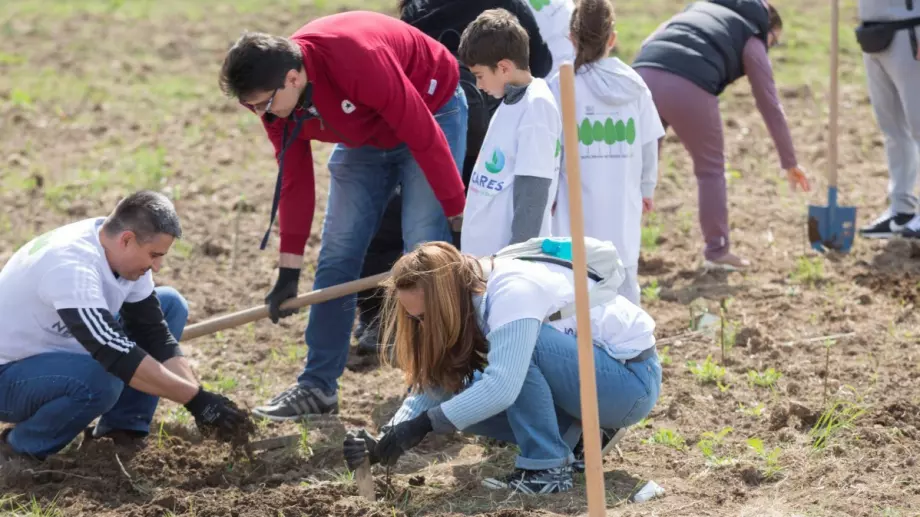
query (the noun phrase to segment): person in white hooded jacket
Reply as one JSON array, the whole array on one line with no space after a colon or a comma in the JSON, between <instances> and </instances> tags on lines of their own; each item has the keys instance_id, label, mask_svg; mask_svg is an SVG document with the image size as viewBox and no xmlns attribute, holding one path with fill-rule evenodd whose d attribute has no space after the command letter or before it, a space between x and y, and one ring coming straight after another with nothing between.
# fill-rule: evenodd
<instances>
[{"instance_id":1,"label":"person in white hooded jacket","mask_svg":"<svg viewBox=\"0 0 920 517\"><path fill-rule=\"evenodd\" d=\"M628 276L620 288L620 294L639 306L638 262L641 242L641 220L643 213L653 210L653 194L657 183L658 163L658 141L665 133L649 89L639 75L629 66L616 57L607 57L616 41L613 7L609 0L583 0L577 4L572 16L570 30L576 51L575 68L576 119L578 123L579 149L575 150L564 148L562 152L578 152L580 157L582 198L586 236L612 242L619 252ZM569 184L563 158L552 225L553 236L571 236L568 194ZM549 83L557 101L561 105L558 75Z\"/></svg>"}]
</instances>

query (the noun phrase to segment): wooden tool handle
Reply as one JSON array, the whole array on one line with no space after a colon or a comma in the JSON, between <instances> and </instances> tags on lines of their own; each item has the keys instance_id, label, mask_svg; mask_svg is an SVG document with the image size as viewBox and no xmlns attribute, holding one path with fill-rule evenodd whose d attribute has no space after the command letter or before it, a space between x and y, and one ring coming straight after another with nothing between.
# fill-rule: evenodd
<instances>
[{"instance_id":1,"label":"wooden tool handle","mask_svg":"<svg viewBox=\"0 0 920 517\"><path fill-rule=\"evenodd\" d=\"M389 276L389 271L380 274L322 289L315 290L285 301L281 306L282 309L293 309L323 302L359 292L378 285ZM261 305L226 315L214 318L186 327L182 335L182 342L268 317L269 313L267 305Z\"/></svg>"},{"instance_id":2,"label":"wooden tool handle","mask_svg":"<svg viewBox=\"0 0 920 517\"><path fill-rule=\"evenodd\" d=\"M355 472L355 480L358 487L359 495L360 495L369 501L374 502L376 498L375 493L374 481L370 469L369 459L366 456L364 460Z\"/></svg>"},{"instance_id":3,"label":"wooden tool handle","mask_svg":"<svg viewBox=\"0 0 920 517\"><path fill-rule=\"evenodd\" d=\"M828 164L828 175L829 187L836 187L838 179L838 137L839 90L838 86L839 76L839 0L831 0L832 7L831 18L831 41L829 119Z\"/></svg>"},{"instance_id":4,"label":"wooden tool handle","mask_svg":"<svg viewBox=\"0 0 920 517\"><path fill-rule=\"evenodd\" d=\"M564 62L559 69L560 77L565 158L569 199L576 311L578 352L583 437L589 517L603 517L606 513L606 506L600 442L600 429L598 412L594 357L590 320L583 210L582 205L582 189L580 177L580 158L576 116L574 65L570 62Z\"/></svg>"}]
</instances>

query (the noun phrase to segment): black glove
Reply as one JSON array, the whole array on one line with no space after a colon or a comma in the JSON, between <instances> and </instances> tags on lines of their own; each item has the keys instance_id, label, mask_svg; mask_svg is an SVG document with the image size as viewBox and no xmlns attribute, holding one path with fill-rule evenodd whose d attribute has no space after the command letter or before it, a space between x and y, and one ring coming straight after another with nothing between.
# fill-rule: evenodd
<instances>
[{"instance_id":1,"label":"black glove","mask_svg":"<svg viewBox=\"0 0 920 517\"><path fill-rule=\"evenodd\" d=\"M193 416L200 432L206 436L216 435L217 439L221 441L232 441L249 432L251 422L245 412L241 410L229 399L221 395L209 392L200 387L198 393L184 406Z\"/></svg>"},{"instance_id":2,"label":"black glove","mask_svg":"<svg viewBox=\"0 0 920 517\"><path fill-rule=\"evenodd\" d=\"M378 445L377 440L368 434L366 430L362 428L355 433L351 432L347 433L344 442L343 451L347 466L350 471L356 470L363 462L366 456L368 458L371 465L375 464L379 462L379 458L376 453Z\"/></svg>"},{"instance_id":3,"label":"black glove","mask_svg":"<svg viewBox=\"0 0 920 517\"><path fill-rule=\"evenodd\" d=\"M290 268L280 267L278 278L273 288L268 294L265 299L265 303L269 306L269 313L271 321L277 324L280 319L290 316L298 312L298 309L293 309L281 310L280 306L284 301L297 295L300 272L300 268Z\"/></svg>"},{"instance_id":4,"label":"black glove","mask_svg":"<svg viewBox=\"0 0 920 517\"><path fill-rule=\"evenodd\" d=\"M384 434L377 445L376 452L381 463L385 465L394 465L402 454L419 444L433 428L427 413L423 413L414 419L398 424Z\"/></svg>"}]
</instances>

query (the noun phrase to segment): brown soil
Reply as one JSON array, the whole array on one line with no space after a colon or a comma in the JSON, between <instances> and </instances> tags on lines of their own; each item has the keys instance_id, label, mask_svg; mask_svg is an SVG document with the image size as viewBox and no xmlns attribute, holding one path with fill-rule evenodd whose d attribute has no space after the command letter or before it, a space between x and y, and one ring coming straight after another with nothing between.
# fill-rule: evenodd
<instances>
[{"instance_id":1,"label":"brown soil","mask_svg":"<svg viewBox=\"0 0 920 517\"><path fill-rule=\"evenodd\" d=\"M668 357L662 396L646 422L632 429L604 465L609 515L916 515L920 506L920 398L920 362L915 304L920 273L917 247L901 241L878 243L857 239L852 253L813 259L824 266L820 278L800 274L812 256L805 241L806 204L825 205L826 107L824 83L780 85L800 161L812 174L814 194L793 196L785 186L770 139L743 79L722 96L727 161L738 174L728 179L733 248L756 263L746 274L703 274L695 185L688 156L671 132L665 142L656 205L661 234L656 247L644 249L639 277L644 288L656 280L660 293L643 299L656 322L661 354ZM276 252L257 250L266 225L275 170L269 145L257 120L217 92L217 71L227 43L244 27L287 34L318 11L307 1L297 7L238 14L222 3L194 22L170 13L130 20L119 13L9 16L0 8L5 55L23 57L24 65L0 58L0 263L32 236L77 218L106 214L123 193L143 185L170 191L183 217L185 235L156 281L179 288L190 302L192 322L260 304L273 280ZM292 424L259 424L256 439L303 432L304 438L291 448L256 452L252 458L202 437L172 403L163 402L146 447L138 452L116 447L107 439L74 445L52 463L0 463L3 493L75 516L376 516L409 515L518 517L585 514L584 481L572 493L548 497L510 496L481 488L481 478L506 472L513 464L514 448L469 437L429 437L394 468L375 505L361 500L346 473L339 448L345 431L359 426L380 427L395 410L404 391L400 373L354 354L340 384L341 415L313 419L302 428ZM249 408L263 402L293 382L304 361L304 314L275 325L262 321L183 344L200 376ZM842 204L858 206L861 225L884 208L887 181L881 136L874 124L862 77L860 55L847 46L841 65L848 80L842 86L840 165ZM694 332L689 322L704 310L718 315L721 300L727 300L726 331L736 339L723 360L717 333ZM618 2L620 24L644 15L663 19L683 2L657 3ZM822 430L822 415L836 403L855 418L816 447L812 429ZM721 383L701 384L685 364L710 356L727 369ZM325 209L328 146L316 144L318 214ZM665 497L643 504L626 503L629 496L651 478L667 490ZM747 373L772 368L783 374L770 388L751 384ZM798 20L825 16L823 4L796 1ZM317 215L306 261L315 264L322 218ZM776 52L776 67L798 63L792 44ZM653 443L664 429L679 433L684 446ZM704 457L705 439L729 426L732 430ZM58 74L29 82L44 66ZM763 441L762 456L748 444L753 437ZM13 93L17 87L31 93L30 104ZM378 481L388 478L384 468L373 468ZM149 174L151 159L165 175ZM839 335L828 349L822 336Z\"/></svg>"}]
</instances>

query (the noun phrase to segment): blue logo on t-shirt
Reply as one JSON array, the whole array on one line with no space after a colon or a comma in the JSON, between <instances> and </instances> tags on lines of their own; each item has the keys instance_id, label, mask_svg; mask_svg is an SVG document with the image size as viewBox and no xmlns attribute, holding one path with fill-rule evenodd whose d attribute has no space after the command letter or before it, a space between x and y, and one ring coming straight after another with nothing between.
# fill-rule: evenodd
<instances>
[{"instance_id":1,"label":"blue logo on t-shirt","mask_svg":"<svg viewBox=\"0 0 920 517\"><path fill-rule=\"evenodd\" d=\"M505 157L503 153L500 149L496 148L493 152L491 160L485 163L485 168L489 173L496 174L502 171L505 165Z\"/></svg>"}]
</instances>

